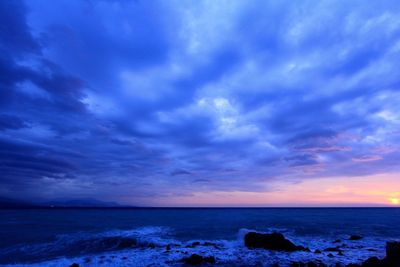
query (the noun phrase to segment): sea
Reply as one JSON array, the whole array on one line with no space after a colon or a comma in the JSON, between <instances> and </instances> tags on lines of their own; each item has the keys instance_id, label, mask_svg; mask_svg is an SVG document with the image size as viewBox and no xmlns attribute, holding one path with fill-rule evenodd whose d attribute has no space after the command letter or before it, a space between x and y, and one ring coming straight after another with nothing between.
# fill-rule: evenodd
<instances>
[{"instance_id":1,"label":"sea","mask_svg":"<svg viewBox=\"0 0 400 267\"><path fill-rule=\"evenodd\" d=\"M183 266L186 258L193 254L215 257L215 266L272 266L277 263L281 266L290 266L293 262L320 261L332 267L361 262L372 256L385 257L385 242L393 240L400 240L400 208L128 208L114 208L98 209L8 209L0 210L0 266L70 266L74 263L83 266ZM283 252L260 249L250 249L244 246L244 235L252 231L264 233L278 232L294 243L309 248L311 252ZM323 250L330 248L340 248L341 253ZM361 240L349 240L351 235L361 236ZM317 249L322 253L314 253Z\"/></svg>"}]
</instances>

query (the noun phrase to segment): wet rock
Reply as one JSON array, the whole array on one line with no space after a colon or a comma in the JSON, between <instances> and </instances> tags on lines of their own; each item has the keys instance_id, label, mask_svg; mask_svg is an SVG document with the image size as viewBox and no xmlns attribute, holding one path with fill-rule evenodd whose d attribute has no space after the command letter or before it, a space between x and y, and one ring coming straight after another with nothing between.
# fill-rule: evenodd
<instances>
[{"instance_id":1,"label":"wet rock","mask_svg":"<svg viewBox=\"0 0 400 267\"><path fill-rule=\"evenodd\" d=\"M388 261L395 262L399 263L399 267L400 265L400 242L397 242L393 241L391 242L387 242L386 245L386 257Z\"/></svg>"},{"instance_id":2,"label":"wet rock","mask_svg":"<svg viewBox=\"0 0 400 267\"><path fill-rule=\"evenodd\" d=\"M332 242L334 243L340 243L341 241L342 240L338 239L334 241Z\"/></svg>"},{"instance_id":3,"label":"wet rock","mask_svg":"<svg viewBox=\"0 0 400 267\"><path fill-rule=\"evenodd\" d=\"M386 256L384 259L380 259L376 257L372 257L363 262L361 265L357 264L350 264L346 266L349 267L399 267L400 265L400 242L394 242L387 242L386 245Z\"/></svg>"},{"instance_id":4,"label":"wet rock","mask_svg":"<svg viewBox=\"0 0 400 267\"><path fill-rule=\"evenodd\" d=\"M325 252L342 252L342 250L340 248L336 247L332 247L324 249Z\"/></svg>"},{"instance_id":5,"label":"wet rock","mask_svg":"<svg viewBox=\"0 0 400 267\"><path fill-rule=\"evenodd\" d=\"M209 257L204 257L204 261L207 263L213 264L217 261L215 261L215 257L211 256L207 256Z\"/></svg>"},{"instance_id":6,"label":"wet rock","mask_svg":"<svg viewBox=\"0 0 400 267\"><path fill-rule=\"evenodd\" d=\"M331 258L335 256L331 253L330 252L327 256Z\"/></svg>"},{"instance_id":7,"label":"wet rock","mask_svg":"<svg viewBox=\"0 0 400 267\"><path fill-rule=\"evenodd\" d=\"M290 266L293 267L326 267L328 266L323 263L317 262L313 262L311 261L307 263L299 262L292 262Z\"/></svg>"},{"instance_id":8,"label":"wet rock","mask_svg":"<svg viewBox=\"0 0 400 267\"><path fill-rule=\"evenodd\" d=\"M79 267L79 264L75 263L74 263L69 266L71 267Z\"/></svg>"},{"instance_id":9,"label":"wet rock","mask_svg":"<svg viewBox=\"0 0 400 267\"><path fill-rule=\"evenodd\" d=\"M314 252L314 253L319 254L323 253L318 249L317 248Z\"/></svg>"},{"instance_id":10,"label":"wet rock","mask_svg":"<svg viewBox=\"0 0 400 267\"><path fill-rule=\"evenodd\" d=\"M365 267L375 267L384 266L382 261L376 257L372 257L368 259L360 266Z\"/></svg>"},{"instance_id":11,"label":"wet rock","mask_svg":"<svg viewBox=\"0 0 400 267\"><path fill-rule=\"evenodd\" d=\"M127 257L123 257L120 259L125 260L127 259Z\"/></svg>"},{"instance_id":12,"label":"wet rock","mask_svg":"<svg viewBox=\"0 0 400 267\"><path fill-rule=\"evenodd\" d=\"M212 246L217 249L219 248L217 244L210 242L207 241L203 243L203 246Z\"/></svg>"},{"instance_id":13,"label":"wet rock","mask_svg":"<svg viewBox=\"0 0 400 267\"><path fill-rule=\"evenodd\" d=\"M397 267L395 266L387 265L386 261L384 260L380 260L380 259L376 257L372 257L368 259L361 264L350 264L345 267Z\"/></svg>"},{"instance_id":14,"label":"wet rock","mask_svg":"<svg viewBox=\"0 0 400 267\"><path fill-rule=\"evenodd\" d=\"M168 244L166 247L166 250L169 251L171 250L171 245Z\"/></svg>"},{"instance_id":15,"label":"wet rock","mask_svg":"<svg viewBox=\"0 0 400 267\"><path fill-rule=\"evenodd\" d=\"M182 261L187 264L192 265L197 265L209 263L211 264L215 263L215 258L212 256L210 256L204 257L197 254L192 254L190 257L184 258L180 261Z\"/></svg>"},{"instance_id":16,"label":"wet rock","mask_svg":"<svg viewBox=\"0 0 400 267\"><path fill-rule=\"evenodd\" d=\"M349 240L354 241L356 241L361 239L364 237L357 235L351 235L349 238Z\"/></svg>"},{"instance_id":17,"label":"wet rock","mask_svg":"<svg viewBox=\"0 0 400 267\"><path fill-rule=\"evenodd\" d=\"M291 252L292 251L304 251L307 249L301 246L297 246L283 236L282 234L278 233L265 234L254 232L250 232L245 235L245 246L249 248L262 248L270 250L283 251Z\"/></svg>"}]
</instances>

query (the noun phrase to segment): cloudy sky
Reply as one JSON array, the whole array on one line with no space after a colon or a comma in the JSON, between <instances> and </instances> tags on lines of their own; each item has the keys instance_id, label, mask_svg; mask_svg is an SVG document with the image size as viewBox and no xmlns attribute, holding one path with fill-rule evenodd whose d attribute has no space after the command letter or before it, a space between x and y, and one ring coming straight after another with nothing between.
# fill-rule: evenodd
<instances>
[{"instance_id":1,"label":"cloudy sky","mask_svg":"<svg viewBox=\"0 0 400 267\"><path fill-rule=\"evenodd\" d=\"M100 1L46 0L20 1L0 0L0 196L24 198L30 200L92 198L135 205L156 206L224 206L370 205L395 204L400 195L400 10L398 1L265 1L185 1Z\"/></svg>"}]
</instances>

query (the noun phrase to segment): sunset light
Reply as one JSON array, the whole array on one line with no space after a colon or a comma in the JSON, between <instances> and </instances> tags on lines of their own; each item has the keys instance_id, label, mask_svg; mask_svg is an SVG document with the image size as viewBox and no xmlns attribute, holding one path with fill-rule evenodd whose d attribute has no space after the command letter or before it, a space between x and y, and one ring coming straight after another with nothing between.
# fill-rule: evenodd
<instances>
[{"instance_id":1,"label":"sunset light","mask_svg":"<svg viewBox=\"0 0 400 267\"><path fill-rule=\"evenodd\" d=\"M395 205L399 205L400 203L400 199L398 198L391 198L390 200L391 204Z\"/></svg>"}]
</instances>

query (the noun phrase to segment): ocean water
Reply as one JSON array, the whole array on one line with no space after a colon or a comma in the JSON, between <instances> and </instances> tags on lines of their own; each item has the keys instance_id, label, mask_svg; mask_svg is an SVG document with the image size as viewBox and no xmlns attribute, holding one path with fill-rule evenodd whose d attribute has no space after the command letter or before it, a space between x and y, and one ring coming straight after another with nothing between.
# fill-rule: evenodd
<instances>
[{"instance_id":1,"label":"ocean water","mask_svg":"<svg viewBox=\"0 0 400 267\"><path fill-rule=\"evenodd\" d=\"M269 266L275 263L286 266L295 261L319 260L331 265L355 263L360 262L372 256L384 257L385 253L385 244L387 240L400 240L400 209L396 208L203 208L199 209L183 208L154 208L150 209L54 209L0 210L0 266L68 266L74 262L82 266L182 266L182 258L189 256L193 253L216 257L216 266ZM312 252L278 252L259 249L248 249L244 246L243 237L247 231L270 232L276 231L282 233L295 244L310 248ZM343 255L339 255L335 252L325 252L323 250L331 247L340 247L343 251ZM362 239L358 241L349 241L349 235L362 235ZM313 253L317 249L324 252L320 254Z\"/></svg>"}]
</instances>

